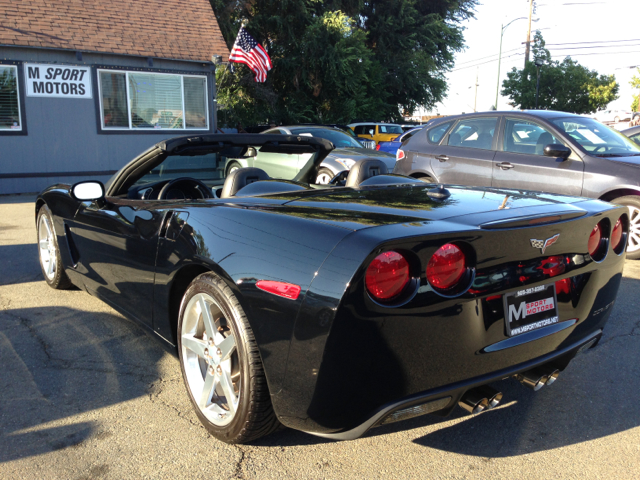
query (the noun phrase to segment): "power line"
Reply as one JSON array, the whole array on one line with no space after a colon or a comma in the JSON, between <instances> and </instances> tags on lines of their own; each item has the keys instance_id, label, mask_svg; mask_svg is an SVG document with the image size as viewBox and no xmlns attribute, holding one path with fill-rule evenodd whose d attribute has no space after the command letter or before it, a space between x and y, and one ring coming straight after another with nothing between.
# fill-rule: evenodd
<instances>
[{"instance_id":1,"label":"power line","mask_svg":"<svg viewBox=\"0 0 640 480\"><path fill-rule=\"evenodd\" d=\"M473 63L481 60L493 57L496 57L500 54L494 54L478 58L464 62L460 63L456 63L456 67L457 66L465 65L469 63ZM502 58L506 58L503 56L507 53L509 53L514 52L521 49L523 47L518 47L513 49L502 52Z\"/></svg>"},{"instance_id":2,"label":"power line","mask_svg":"<svg viewBox=\"0 0 640 480\"><path fill-rule=\"evenodd\" d=\"M450 72L454 72L456 71L474 67L498 61L497 57L496 59L494 59L479 63L472 65L461 67L450 71ZM525 54L523 53L513 53L515 54L504 56L502 56L503 61L504 59L516 56L521 56Z\"/></svg>"},{"instance_id":3,"label":"power line","mask_svg":"<svg viewBox=\"0 0 640 480\"><path fill-rule=\"evenodd\" d=\"M604 48L615 48L632 47L639 46L640 44L635 43L637 44L623 45L608 45L596 46L574 47L559 47L555 49L550 49L553 50L572 50L579 49L579 50L583 49Z\"/></svg>"},{"instance_id":4,"label":"power line","mask_svg":"<svg viewBox=\"0 0 640 480\"><path fill-rule=\"evenodd\" d=\"M558 43L552 44L548 43L544 46L549 45L555 45L553 46L562 45L578 45L583 44L604 43L610 43L631 42L635 42L640 41L640 39L629 39L625 40L618 40L596 41L578 42L574 42Z\"/></svg>"}]
</instances>

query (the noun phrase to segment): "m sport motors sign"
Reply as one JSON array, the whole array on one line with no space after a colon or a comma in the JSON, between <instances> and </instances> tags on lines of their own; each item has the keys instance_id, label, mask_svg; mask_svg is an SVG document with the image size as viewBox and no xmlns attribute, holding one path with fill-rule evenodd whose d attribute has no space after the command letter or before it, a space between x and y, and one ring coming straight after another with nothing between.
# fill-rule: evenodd
<instances>
[{"instance_id":1,"label":"m sport motors sign","mask_svg":"<svg viewBox=\"0 0 640 480\"><path fill-rule=\"evenodd\" d=\"M92 87L90 67L53 64L38 64L24 63L25 70L26 90L27 96L36 97L77 98L92 98Z\"/></svg>"}]
</instances>

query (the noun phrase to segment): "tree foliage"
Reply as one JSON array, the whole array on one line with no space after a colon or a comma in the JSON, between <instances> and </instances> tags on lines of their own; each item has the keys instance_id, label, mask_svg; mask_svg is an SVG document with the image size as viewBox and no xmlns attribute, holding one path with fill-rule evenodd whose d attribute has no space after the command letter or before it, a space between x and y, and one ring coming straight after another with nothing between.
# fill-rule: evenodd
<instances>
[{"instance_id":1,"label":"tree foliage","mask_svg":"<svg viewBox=\"0 0 640 480\"><path fill-rule=\"evenodd\" d=\"M545 47L544 39L538 30L535 35L532 49L534 58L540 58L545 63L540 67L540 80L538 108L542 109L563 111L580 114L590 113L606 107L608 103L618 98L619 87L614 75L600 75L594 70L590 70L568 57L561 62L552 60L549 52ZM507 75L508 77L503 83L502 95L509 97L515 107L523 109L534 109L536 104L536 92L537 68L534 62L528 62L523 70L519 70L514 67Z\"/></svg>"},{"instance_id":2,"label":"tree foliage","mask_svg":"<svg viewBox=\"0 0 640 480\"><path fill-rule=\"evenodd\" d=\"M633 96L633 100L631 106L632 112L636 112L640 111L640 92ZM640 90L640 68L638 68L637 71L638 76L634 75L631 80L630 84L632 88Z\"/></svg>"},{"instance_id":3,"label":"tree foliage","mask_svg":"<svg viewBox=\"0 0 640 480\"><path fill-rule=\"evenodd\" d=\"M219 103L225 107L220 116L221 123L233 125L238 121L244 124L264 122L287 123L312 122L341 123L361 119L391 120L400 118L403 113L411 113L419 106L431 107L443 99L446 93L445 72L452 67L454 54L464 47L461 22L472 16L477 0L245 0L210 0L227 45L231 48L242 22L246 22L246 29L260 42L270 55L273 65L264 84L256 84L250 71L244 65L234 64L233 71L219 67L216 73Z\"/></svg>"}]
</instances>

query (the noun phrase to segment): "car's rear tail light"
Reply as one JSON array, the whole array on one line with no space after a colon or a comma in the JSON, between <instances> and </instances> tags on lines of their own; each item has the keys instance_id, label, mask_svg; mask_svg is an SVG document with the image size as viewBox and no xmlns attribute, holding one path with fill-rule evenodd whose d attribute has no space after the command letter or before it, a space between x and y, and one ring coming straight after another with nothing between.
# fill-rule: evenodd
<instances>
[{"instance_id":1,"label":"car's rear tail light","mask_svg":"<svg viewBox=\"0 0 640 480\"><path fill-rule=\"evenodd\" d=\"M260 280L256 282L256 287L262 290L275 295L290 299L295 300L297 299L301 291L301 287L300 286L283 282L266 280Z\"/></svg>"},{"instance_id":2,"label":"car's rear tail light","mask_svg":"<svg viewBox=\"0 0 640 480\"><path fill-rule=\"evenodd\" d=\"M404 256L397 252L393 251L388 251L376 256L367 269L365 276L365 282L367 290L371 296L376 299L386 301L398 296L403 291L410 279L409 265Z\"/></svg>"},{"instance_id":3,"label":"car's rear tail light","mask_svg":"<svg viewBox=\"0 0 640 480\"><path fill-rule=\"evenodd\" d=\"M402 149L398 149L396 153L396 160L400 160L405 158L405 153Z\"/></svg>"},{"instance_id":4,"label":"car's rear tail light","mask_svg":"<svg viewBox=\"0 0 640 480\"><path fill-rule=\"evenodd\" d=\"M380 150L380 145L378 145L380 144L376 145L375 149L378 151Z\"/></svg>"},{"instance_id":5,"label":"car's rear tail light","mask_svg":"<svg viewBox=\"0 0 640 480\"><path fill-rule=\"evenodd\" d=\"M570 294L571 288L571 281L570 277L565 279L559 280L555 282L556 292L556 294Z\"/></svg>"},{"instance_id":6,"label":"car's rear tail light","mask_svg":"<svg viewBox=\"0 0 640 480\"><path fill-rule=\"evenodd\" d=\"M612 231L611 238L611 244L612 248L617 255L623 252L625 247L626 241L626 217L620 217L616 223Z\"/></svg>"},{"instance_id":7,"label":"car's rear tail light","mask_svg":"<svg viewBox=\"0 0 640 480\"><path fill-rule=\"evenodd\" d=\"M594 228L589 236L588 245L588 251L591 257L596 261L601 261L606 255L607 238L608 234L605 222L609 225L607 220L601 220Z\"/></svg>"},{"instance_id":8,"label":"car's rear tail light","mask_svg":"<svg viewBox=\"0 0 640 480\"><path fill-rule=\"evenodd\" d=\"M426 270L426 276L429 283L432 287L441 290L447 290L457 285L463 277L467 269L466 260L464 253L458 246L448 243L439 248L432 256L429 261Z\"/></svg>"}]
</instances>

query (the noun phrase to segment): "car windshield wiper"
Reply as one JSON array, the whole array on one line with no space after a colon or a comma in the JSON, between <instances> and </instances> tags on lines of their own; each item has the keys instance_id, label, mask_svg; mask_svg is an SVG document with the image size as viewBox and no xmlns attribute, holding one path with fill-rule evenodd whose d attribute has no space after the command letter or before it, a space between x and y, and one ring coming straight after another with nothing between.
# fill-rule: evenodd
<instances>
[{"instance_id":1,"label":"car windshield wiper","mask_svg":"<svg viewBox=\"0 0 640 480\"><path fill-rule=\"evenodd\" d=\"M616 154L595 154L595 156L602 157L621 157L626 155Z\"/></svg>"}]
</instances>

